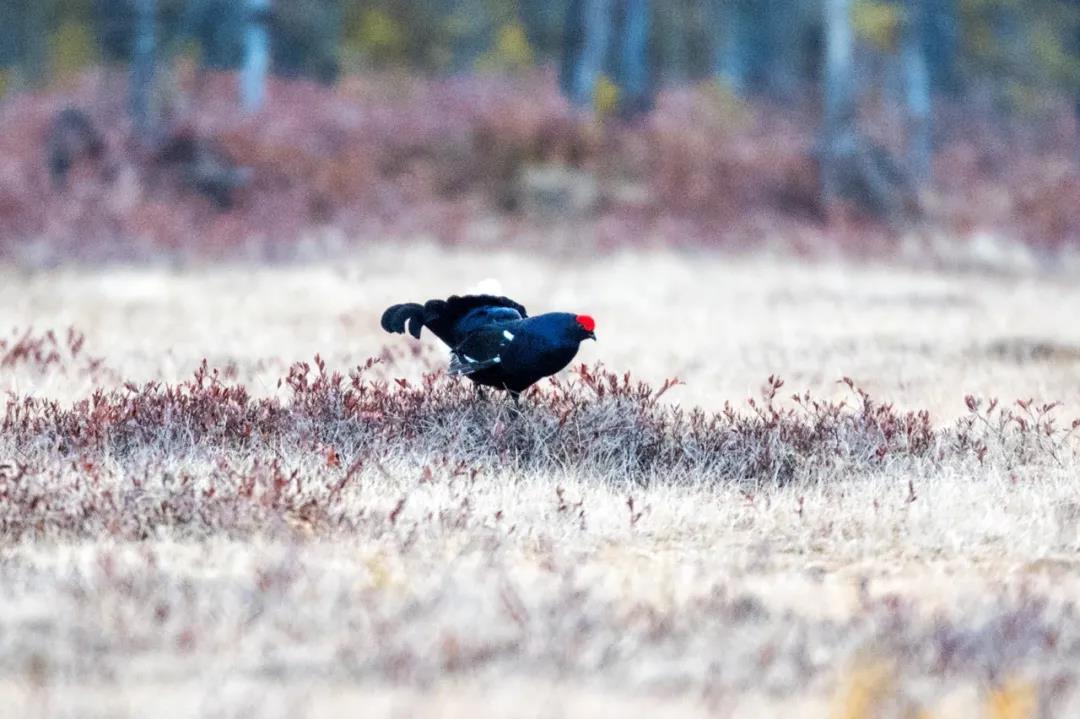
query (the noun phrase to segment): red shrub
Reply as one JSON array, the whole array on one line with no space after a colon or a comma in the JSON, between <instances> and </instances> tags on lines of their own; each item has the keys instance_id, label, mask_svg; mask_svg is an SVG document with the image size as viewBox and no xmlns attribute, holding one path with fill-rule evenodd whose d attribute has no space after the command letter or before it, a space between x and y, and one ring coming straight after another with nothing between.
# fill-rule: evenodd
<instances>
[{"instance_id":1,"label":"red shrub","mask_svg":"<svg viewBox=\"0 0 1080 719\"><path fill-rule=\"evenodd\" d=\"M563 209L558 219L582 222L602 247L643 241L751 247L767 243L805 251L828 245L863 254L892 250L894 232L879 222L857 217L827 221L819 206L817 172L811 153L817 121L813 112L748 105L706 86L665 91L652 114L640 122L598 121L567 106L549 73L514 79L484 76L438 80L405 79L395 76L350 77L335 89L299 81L273 80L267 109L255 118L238 113L233 76L212 74L181 89L190 108L172 126L218 142L239 165L252 169L252 181L229 212L221 212L189 188L150 172L148 156L132 140L116 77L90 74L76 91L16 95L0 109L0 256L95 258L181 252L216 255L249 252L253 244L275 257L297 252L297 239L314 228L333 225L354 241L429 233L449 243L464 239L471 222L525 207L519 182L524 169L542 164L583 171L597 186L597 199L582 216ZM928 207L927 222L962 238L978 229L1004 232L1039 248L1056 249L1078 240L1080 181L1074 158L1079 144L1074 125L1062 122L1043 133L1021 133L964 115L960 120L943 111L938 133L946 139L936 159L937 193ZM85 108L104 134L109 149L101 167L76 171L67 192L55 191L48 182L43 143L49 120L68 104Z\"/></svg>"}]
</instances>

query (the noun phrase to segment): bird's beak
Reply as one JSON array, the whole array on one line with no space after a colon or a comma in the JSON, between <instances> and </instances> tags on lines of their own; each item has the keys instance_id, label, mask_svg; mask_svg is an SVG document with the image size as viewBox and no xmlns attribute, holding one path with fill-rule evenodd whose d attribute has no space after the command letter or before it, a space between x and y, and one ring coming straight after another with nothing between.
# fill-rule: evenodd
<instances>
[{"instance_id":1,"label":"bird's beak","mask_svg":"<svg viewBox=\"0 0 1080 719\"><path fill-rule=\"evenodd\" d=\"M587 338L596 341L596 336L594 332L590 332L587 334Z\"/></svg>"}]
</instances>

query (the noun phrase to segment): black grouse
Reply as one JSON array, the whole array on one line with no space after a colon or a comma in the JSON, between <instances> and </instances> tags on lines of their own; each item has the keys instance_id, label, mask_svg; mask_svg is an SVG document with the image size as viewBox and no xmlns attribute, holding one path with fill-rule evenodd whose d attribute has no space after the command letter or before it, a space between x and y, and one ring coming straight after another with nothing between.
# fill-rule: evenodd
<instances>
[{"instance_id":1,"label":"black grouse","mask_svg":"<svg viewBox=\"0 0 1080 719\"><path fill-rule=\"evenodd\" d=\"M523 306L507 298L488 295L451 296L446 300L429 300L425 304L411 303L392 305L381 317L381 328L392 333L409 333L416 338L420 337L422 328L426 327L451 348L450 373L464 375L477 384L508 390L515 399L519 393L537 381L560 371L573 360L583 339L595 339L595 322L591 316L568 313L549 313L529 318Z\"/></svg>"}]
</instances>

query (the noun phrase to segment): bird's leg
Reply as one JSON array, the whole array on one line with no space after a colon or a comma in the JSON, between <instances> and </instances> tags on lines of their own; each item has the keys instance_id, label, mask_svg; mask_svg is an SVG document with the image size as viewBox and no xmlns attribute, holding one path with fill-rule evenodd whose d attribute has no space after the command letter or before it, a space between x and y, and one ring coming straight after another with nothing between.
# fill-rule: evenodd
<instances>
[{"instance_id":1,"label":"bird's leg","mask_svg":"<svg viewBox=\"0 0 1080 719\"><path fill-rule=\"evenodd\" d=\"M486 402L488 398L484 390L482 385L478 384L475 385L477 400Z\"/></svg>"},{"instance_id":2,"label":"bird's leg","mask_svg":"<svg viewBox=\"0 0 1080 719\"><path fill-rule=\"evenodd\" d=\"M520 392L516 392L511 390L508 390L509 395L513 401L516 409L520 409L521 406L520 401Z\"/></svg>"}]
</instances>

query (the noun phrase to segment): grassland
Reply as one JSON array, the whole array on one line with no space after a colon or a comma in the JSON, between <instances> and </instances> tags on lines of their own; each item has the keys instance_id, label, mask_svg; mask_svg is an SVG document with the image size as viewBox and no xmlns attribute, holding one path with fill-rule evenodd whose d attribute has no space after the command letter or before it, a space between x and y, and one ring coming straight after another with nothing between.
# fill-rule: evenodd
<instances>
[{"instance_id":1,"label":"grassland","mask_svg":"<svg viewBox=\"0 0 1080 719\"><path fill-rule=\"evenodd\" d=\"M0 448L0 713L12 716L491 716L1075 717L1080 709L1080 619L1073 604L1080 588L1080 495L1072 420L1080 414L1080 292L1073 276L922 272L885 267L642 252L592 259L410 248L372 250L335 264L258 268L225 266L0 272L4 343L0 348L0 388L9 393ZM440 349L381 334L376 319L385 304L459 292L490 277L534 311L558 308L594 314L600 340L580 357L659 388L668 377L684 381L663 394L609 386L603 375L568 375L516 409L497 401L483 404L445 378L422 379L441 360ZM786 381L771 400L761 394L771 374Z\"/></svg>"}]
</instances>

